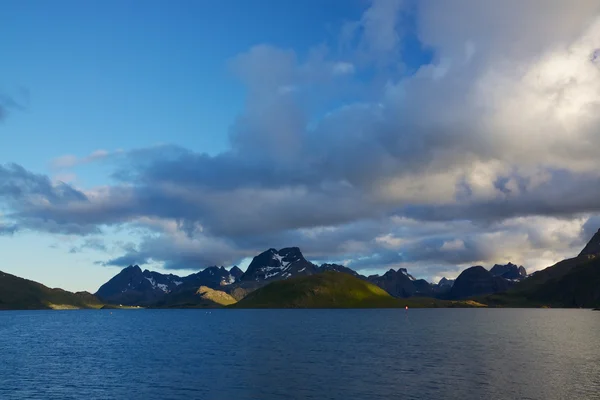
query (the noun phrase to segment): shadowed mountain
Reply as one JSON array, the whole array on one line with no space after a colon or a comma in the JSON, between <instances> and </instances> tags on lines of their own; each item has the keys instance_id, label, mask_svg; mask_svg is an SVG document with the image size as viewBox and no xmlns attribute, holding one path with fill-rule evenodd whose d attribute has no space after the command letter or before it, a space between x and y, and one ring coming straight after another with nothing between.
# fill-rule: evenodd
<instances>
[{"instance_id":1,"label":"shadowed mountain","mask_svg":"<svg viewBox=\"0 0 600 400\"><path fill-rule=\"evenodd\" d=\"M596 256L587 255L565 260L531 275L506 293L490 296L482 300L491 305L506 306L541 306L564 307L583 307L587 308L600 307L600 257Z\"/></svg>"},{"instance_id":2,"label":"shadowed mountain","mask_svg":"<svg viewBox=\"0 0 600 400\"><path fill-rule=\"evenodd\" d=\"M492 273L481 266L474 266L465 270L458 276L449 292L449 298L454 299L460 299L487 294L505 291L510 287L510 281L507 280L499 276L492 275Z\"/></svg>"},{"instance_id":3,"label":"shadowed mountain","mask_svg":"<svg viewBox=\"0 0 600 400\"><path fill-rule=\"evenodd\" d=\"M238 266L233 266L229 271L229 272L231 275L236 281L239 280L244 273Z\"/></svg>"},{"instance_id":4,"label":"shadowed mountain","mask_svg":"<svg viewBox=\"0 0 600 400\"><path fill-rule=\"evenodd\" d=\"M524 280L527 276L527 272L523 266L518 266L509 262L509 263L505 265L501 265L497 264L493 266L490 272L493 276L499 276L506 279L516 281Z\"/></svg>"},{"instance_id":5,"label":"shadowed mountain","mask_svg":"<svg viewBox=\"0 0 600 400\"><path fill-rule=\"evenodd\" d=\"M454 284L455 280L450 280L444 277L438 282L437 286L437 290L436 291L441 294L449 292Z\"/></svg>"},{"instance_id":6,"label":"shadowed mountain","mask_svg":"<svg viewBox=\"0 0 600 400\"><path fill-rule=\"evenodd\" d=\"M258 282L266 282L299 276L312 275L319 272L316 266L305 259L298 247L291 247L278 250L272 248L254 257L245 273L241 276L240 281L245 282L251 281Z\"/></svg>"},{"instance_id":7,"label":"shadowed mountain","mask_svg":"<svg viewBox=\"0 0 600 400\"><path fill-rule=\"evenodd\" d=\"M592 308L600 306L600 230L593 237L577 257L564 260L543 270L533 273L506 293L486 297L481 300L491 305L504 306L541 306L564 307L581 307Z\"/></svg>"},{"instance_id":8,"label":"shadowed mountain","mask_svg":"<svg viewBox=\"0 0 600 400\"><path fill-rule=\"evenodd\" d=\"M87 292L80 292L74 293L59 289L55 289L49 288L39 283L12 275L0 271L0 310L19 309L62 309L85 308L98 308L102 307L101 302L93 295Z\"/></svg>"},{"instance_id":9,"label":"shadowed mountain","mask_svg":"<svg viewBox=\"0 0 600 400\"><path fill-rule=\"evenodd\" d=\"M417 281L403 267L397 270L391 269L381 276L377 275L372 275L368 277L368 281L382 288L387 292L394 297L398 297L405 298L410 297L418 293L426 296L432 294L429 285L426 281L415 283ZM427 293L419 293L423 290Z\"/></svg>"},{"instance_id":10,"label":"shadowed mountain","mask_svg":"<svg viewBox=\"0 0 600 400\"><path fill-rule=\"evenodd\" d=\"M578 257L589 256L596 256L600 254L600 229L599 229L590 240L582 250L579 254Z\"/></svg>"},{"instance_id":11,"label":"shadowed mountain","mask_svg":"<svg viewBox=\"0 0 600 400\"><path fill-rule=\"evenodd\" d=\"M361 275L352 269L338 264L334 264L324 263L326 264L322 264L319 268L319 272L325 272L329 271L336 272L346 273L362 279L367 279L365 276Z\"/></svg>"},{"instance_id":12,"label":"shadowed mountain","mask_svg":"<svg viewBox=\"0 0 600 400\"><path fill-rule=\"evenodd\" d=\"M138 265L125 268L110 280L99 288L96 295L105 302L115 304L149 306L166 302L166 298L175 293L195 291L201 286L206 286L213 289L221 289L236 282L236 278L223 267L209 267L199 272L183 277L171 274L164 274L146 270L142 271ZM234 274L238 274L239 268L232 268Z\"/></svg>"}]
</instances>

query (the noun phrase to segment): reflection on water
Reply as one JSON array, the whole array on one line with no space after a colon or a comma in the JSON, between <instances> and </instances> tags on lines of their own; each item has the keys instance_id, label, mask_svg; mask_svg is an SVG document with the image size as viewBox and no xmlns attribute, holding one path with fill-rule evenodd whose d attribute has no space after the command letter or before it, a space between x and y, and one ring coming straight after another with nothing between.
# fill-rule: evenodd
<instances>
[{"instance_id":1,"label":"reflection on water","mask_svg":"<svg viewBox=\"0 0 600 400\"><path fill-rule=\"evenodd\" d=\"M0 399L261 399L532 399L600 399L600 312L581 310L430 309L426 310L150 310L24 311L0 312Z\"/></svg>"}]
</instances>

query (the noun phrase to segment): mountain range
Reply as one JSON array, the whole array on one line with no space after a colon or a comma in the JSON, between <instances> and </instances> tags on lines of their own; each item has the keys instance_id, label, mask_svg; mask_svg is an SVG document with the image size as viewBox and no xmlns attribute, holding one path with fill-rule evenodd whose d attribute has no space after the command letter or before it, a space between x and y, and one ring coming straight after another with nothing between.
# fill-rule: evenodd
<instances>
[{"instance_id":1,"label":"mountain range","mask_svg":"<svg viewBox=\"0 0 600 400\"><path fill-rule=\"evenodd\" d=\"M524 267L510 263L503 265L496 264L489 270L481 266L468 267L454 280L442 278L437 284L414 278L406 269L391 269L382 275L365 276L343 265L333 264L317 265L306 260L299 248L268 249L255 257L245 272L236 266L229 269L213 266L184 277L145 270L136 265L125 268L98 289L95 295L86 292L74 293L48 288L40 284L0 272L0 309L22 308L98 308L104 305L155 307L215 307L231 305L238 301L241 307L257 304L278 306L276 293L281 295L281 304L286 304L285 287L307 290L306 296L312 296L316 293L335 293L335 298L340 298L340 293L347 289L371 294L363 298L370 298L375 286L394 299L436 299L440 301L419 302L423 306L455 306L458 301L473 299L479 304L496 306L600 307L600 229L577 257L565 260L543 270L528 275ZM333 299L328 302L321 298L316 303L335 306ZM297 300L288 304L313 304ZM294 283L291 287L284 283L289 280ZM328 276L325 280L313 276ZM260 295L267 289L269 295ZM323 289L335 286L336 290ZM347 298L347 304L355 304Z\"/></svg>"},{"instance_id":2,"label":"mountain range","mask_svg":"<svg viewBox=\"0 0 600 400\"><path fill-rule=\"evenodd\" d=\"M437 283L430 283L423 279L415 279L404 267L397 270L391 269L382 275L365 276L343 265L327 263L320 266L308 261L298 247L289 247L278 250L271 248L255 256L244 273L236 266L228 270L223 267L209 267L197 273L182 277L170 274L162 274L146 270L142 271L138 265L127 267L101 287L95 294L100 300L107 303L134 306L160 306L178 304L193 304L198 287L203 286L222 292L239 301L257 289L274 282L300 277L306 277L327 272L337 272L351 275L356 278L377 286L395 298L430 297L448 300L464 299L473 296L494 293L508 289L516 282L527 277L525 269L510 263L503 265L494 265L489 271L481 267L473 267L464 271L457 280L458 285L452 280L444 278Z\"/></svg>"}]
</instances>

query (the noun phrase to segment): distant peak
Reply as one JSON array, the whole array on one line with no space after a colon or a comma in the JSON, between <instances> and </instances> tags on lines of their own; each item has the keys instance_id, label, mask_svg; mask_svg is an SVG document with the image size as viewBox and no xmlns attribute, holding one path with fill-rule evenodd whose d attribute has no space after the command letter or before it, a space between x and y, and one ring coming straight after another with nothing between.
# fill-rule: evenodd
<instances>
[{"instance_id":1,"label":"distant peak","mask_svg":"<svg viewBox=\"0 0 600 400\"><path fill-rule=\"evenodd\" d=\"M579 254L579 256L594 256L600 254L600 228L594 235L584 248Z\"/></svg>"}]
</instances>

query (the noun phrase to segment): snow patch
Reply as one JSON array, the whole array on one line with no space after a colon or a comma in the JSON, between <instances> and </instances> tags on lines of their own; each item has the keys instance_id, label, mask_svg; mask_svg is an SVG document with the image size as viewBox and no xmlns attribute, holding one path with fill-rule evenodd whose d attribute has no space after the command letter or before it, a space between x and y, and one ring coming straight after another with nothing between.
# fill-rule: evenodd
<instances>
[{"instance_id":1,"label":"snow patch","mask_svg":"<svg viewBox=\"0 0 600 400\"><path fill-rule=\"evenodd\" d=\"M163 291L163 292L168 293L169 293L168 286L169 285L163 284L157 284L157 287Z\"/></svg>"},{"instance_id":2,"label":"snow patch","mask_svg":"<svg viewBox=\"0 0 600 400\"><path fill-rule=\"evenodd\" d=\"M230 275L227 279L222 279L221 281L221 285L229 285L235 283L235 279L234 277Z\"/></svg>"},{"instance_id":3,"label":"snow patch","mask_svg":"<svg viewBox=\"0 0 600 400\"><path fill-rule=\"evenodd\" d=\"M268 279L278 275L282 272L280 271L275 271L277 272L270 273L266 273L265 275L265 279Z\"/></svg>"}]
</instances>

